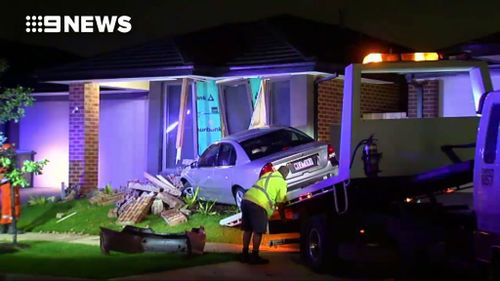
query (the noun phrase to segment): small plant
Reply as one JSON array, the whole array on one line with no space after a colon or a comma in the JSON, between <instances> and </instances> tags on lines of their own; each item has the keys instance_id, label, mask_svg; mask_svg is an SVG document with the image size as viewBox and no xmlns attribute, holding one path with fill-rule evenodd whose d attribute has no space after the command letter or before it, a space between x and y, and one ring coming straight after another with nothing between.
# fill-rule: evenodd
<instances>
[{"instance_id":1,"label":"small plant","mask_svg":"<svg viewBox=\"0 0 500 281\"><path fill-rule=\"evenodd\" d=\"M40 196L36 196L34 197L30 197L30 199L28 201L28 205L31 206L41 205L45 205L49 203L53 203L55 202L55 198L54 196L48 197Z\"/></svg>"},{"instance_id":2,"label":"small plant","mask_svg":"<svg viewBox=\"0 0 500 281\"><path fill-rule=\"evenodd\" d=\"M213 211L213 208L216 202L217 201L199 201L197 211L202 214L205 215L215 215L218 213L215 211Z\"/></svg>"},{"instance_id":3,"label":"small plant","mask_svg":"<svg viewBox=\"0 0 500 281\"><path fill-rule=\"evenodd\" d=\"M102 190L103 193L109 195L114 194L114 191L111 185L112 184L107 183L109 184L106 184L104 188Z\"/></svg>"},{"instance_id":4,"label":"small plant","mask_svg":"<svg viewBox=\"0 0 500 281\"><path fill-rule=\"evenodd\" d=\"M185 205L183 208L188 209L190 209L195 206L198 201L199 187L196 187L196 189L194 189L194 191L192 195L187 195L183 198Z\"/></svg>"}]
</instances>

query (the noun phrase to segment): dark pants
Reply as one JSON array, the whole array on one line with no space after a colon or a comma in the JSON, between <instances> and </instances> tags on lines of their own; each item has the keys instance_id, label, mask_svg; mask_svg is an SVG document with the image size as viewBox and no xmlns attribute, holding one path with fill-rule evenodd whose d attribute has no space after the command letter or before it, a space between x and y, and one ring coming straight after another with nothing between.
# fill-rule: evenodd
<instances>
[{"instance_id":1,"label":"dark pants","mask_svg":"<svg viewBox=\"0 0 500 281\"><path fill-rule=\"evenodd\" d=\"M247 200L243 200L241 204L242 217L242 221L241 228L243 231L247 231L256 233L261 234L266 232L268 222L268 218L266 210L262 207L252 202Z\"/></svg>"}]
</instances>

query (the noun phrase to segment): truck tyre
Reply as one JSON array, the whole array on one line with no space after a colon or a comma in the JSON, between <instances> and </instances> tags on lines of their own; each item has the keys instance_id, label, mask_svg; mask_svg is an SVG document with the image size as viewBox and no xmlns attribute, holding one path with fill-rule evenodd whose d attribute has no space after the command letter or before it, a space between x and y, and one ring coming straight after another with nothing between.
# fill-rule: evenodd
<instances>
[{"instance_id":1,"label":"truck tyre","mask_svg":"<svg viewBox=\"0 0 500 281\"><path fill-rule=\"evenodd\" d=\"M318 215L309 218L304 222L301 233L301 254L307 265L314 270L320 272L324 272L328 268L332 269L334 253L332 237L328 229L327 218L323 215Z\"/></svg>"}]
</instances>

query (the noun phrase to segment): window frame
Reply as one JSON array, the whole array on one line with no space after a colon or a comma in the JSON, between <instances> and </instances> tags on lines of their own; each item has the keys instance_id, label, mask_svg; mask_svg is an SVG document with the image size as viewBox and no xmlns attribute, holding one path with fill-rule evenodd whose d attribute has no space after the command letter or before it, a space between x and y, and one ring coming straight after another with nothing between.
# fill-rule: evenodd
<instances>
[{"instance_id":1,"label":"window frame","mask_svg":"<svg viewBox=\"0 0 500 281\"><path fill-rule=\"evenodd\" d=\"M163 125L162 130L162 134L161 165L161 172L168 172L166 171L173 168L167 168L167 147L168 137L167 131L168 125L167 123L169 110L168 107L168 102L169 86L180 86L182 92L182 80L174 81L163 82L162 87L162 100L161 100L163 108L162 117L162 121ZM198 126L197 121L196 92L195 83L191 81L188 84L188 90L191 97L191 108L186 108L191 111L193 126L193 142L194 160L198 159Z\"/></svg>"},{"instance_id":2,"label":"window frame","mask_svg":"<svg viewBox=\"0 0 500 281\"><path fill-rule=\"evenodd\" d=\"M218 87L219 93L219 99L221 111L221 116L223 127L223 136L230 135L228 125L227 113L226 102L226 93L225 91L227 87L237 87L243 85L245 86L246 94L249 106L248 111L249 109L250 119L252 117L254 109L252 98L251 88L250 87L250 83L248 79L238 79L229 81L219 83ZM247 125L250 126L250 124Z\"/></svg>"},{"instance_id":3,"label":"window frame","mask_svg":"<svg viewBox=\"0 0 500 281\"><path fill-rule=\"evenodd\" d=\"M290 120L289 124L280 124L280 126L291 126L291 111L292 89L292 81L291 76L286 75L288 76L279 76L267 77L268 81L268 85L265 92L266 100L267 124L271 125L272 126L277 124L272 123L273 117L273 109L272 111L273 106L272 97L271 98L272 93L271 91L273 87L272 84L276 82L288 82L289 88L289 101L290 109L289 107Z\"/></svg>"}]
</instances>

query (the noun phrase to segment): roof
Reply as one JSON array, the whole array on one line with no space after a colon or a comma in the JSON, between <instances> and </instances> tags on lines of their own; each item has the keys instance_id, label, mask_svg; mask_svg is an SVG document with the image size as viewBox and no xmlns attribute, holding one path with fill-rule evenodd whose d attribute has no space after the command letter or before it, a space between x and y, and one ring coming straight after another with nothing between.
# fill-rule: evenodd
<instances>
[{"instance_id":1,"label":"roof","mask_svg":"<svg viewBox=\"0 0 500 281\"><path fill-rule=\"evenodd\" d=\"M291 16L279 16L264 20L242 23L231 23L152 42L139 46L113 52L68 65L39 72L40 78L47 80L65 80L100 79L124 77L136 77L198 75L216 77L255 74L282 73L310 71L336 72L342 70L348 63L361 61L364 55L371 51L390 52L408 51L407 48L337 25L327 24Z\"/></svg>"},{"instance_id":2,"label":"roof","mask_svg":"<svg viewBox=\"0 0 500 281\"><path fill-rule=\"evenodd\" d=\"M188 75L193 73L193 65L185 60L183 56L172 39L167 38L116 51L111 52L87 59L72 63L40 71L39 73L42 78L48 79L61 80L105 78L118 78L140 76L157 76Z\"/></svg>"},{"instance_id":3,"label":"roof","mask_svg":"<svg viewBox=\"0 0 500 281\"><path fill-rule=\"evenodd\" d=\"M52 84L41 84L37 82L32 75L36 69L50 67L54 65L66 63L80 59L81 57L56 49L47 47L39 46L0 39L0 60L5 60L8 66L6 72L1 74L0 80L3 87L14 87L18 85L33 88L37 91L52 91L67 90L66 87Z\"/></svg>"}]
</instances>

